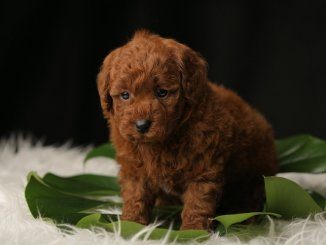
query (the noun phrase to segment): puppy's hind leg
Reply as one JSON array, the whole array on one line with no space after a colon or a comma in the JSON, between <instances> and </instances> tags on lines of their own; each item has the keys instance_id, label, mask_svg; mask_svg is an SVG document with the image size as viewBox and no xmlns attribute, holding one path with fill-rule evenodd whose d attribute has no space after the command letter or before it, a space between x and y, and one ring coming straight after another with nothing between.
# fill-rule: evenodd
<instances>
[{"instance_id":1,"label":"puppy's hind leg","mask_svg":"<svg viewBox=\"0 0 326 245\"><path fill-rule=\"evenodd\" d=\"M162 193L156 199L155 206L175 206L182 205L182 203L179 197Z\"/></svg>"}]
</instances>

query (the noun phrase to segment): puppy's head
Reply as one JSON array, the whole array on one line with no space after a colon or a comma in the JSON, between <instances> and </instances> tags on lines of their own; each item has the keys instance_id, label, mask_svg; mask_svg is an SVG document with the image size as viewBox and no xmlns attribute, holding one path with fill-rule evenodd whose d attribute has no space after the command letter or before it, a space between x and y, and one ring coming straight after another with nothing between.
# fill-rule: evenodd
<instances>
[{"instance_id":1,"label":"puppy's head","mask_svg":"<svg viewBox=\"0 0 326 245\"><path fill-rule=\"evenodd\" d=\"M141 142L164 142L171 134L175 130L188 119L195 105L203 98L205 89L207 85L206 70L206 63L198 54L186 46L171 39L166 39L145 31L139 31L127 44L111 52L105 59L98 75L98 89L104 116L114 122L123 138L130 141Z\"/></svg>"}]
</instances>

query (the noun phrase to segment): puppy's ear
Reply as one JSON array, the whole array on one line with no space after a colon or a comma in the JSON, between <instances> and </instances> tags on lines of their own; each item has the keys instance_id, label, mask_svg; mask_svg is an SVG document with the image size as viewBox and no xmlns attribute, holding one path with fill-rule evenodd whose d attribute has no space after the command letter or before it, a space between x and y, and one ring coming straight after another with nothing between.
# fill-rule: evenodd
<instances>
[{"instance_id":1,"label":"puppy's ear","mask_svg":"<svg viewBox=\"0 0 326 245\"><path fill-rule=\"evenodd\" d=\"M100 98L101 106L105 117L108 118L110 113L113 113L113 102L112 98L109 93L110 85L110 75L112 64L112 62L116 55L115 56L115 51L113 51L105 58L103 63L97 76L97 85L98 91Z\"/></svg>"},{"instance_id":2,"label":"puppy's ear","mask_svg":"<svg viewBox=\"0 0 326 245\"><path fill-rule=\"evenodd\" d=\"M200 54L185 46L182 55L182 65L181 74L182 78L181 79L181 83L185 98L188 102L192 105L198 102L204 96L204 91L207 86L207 65L206 61L202 58Z\"/></svg>"}]
</instances>

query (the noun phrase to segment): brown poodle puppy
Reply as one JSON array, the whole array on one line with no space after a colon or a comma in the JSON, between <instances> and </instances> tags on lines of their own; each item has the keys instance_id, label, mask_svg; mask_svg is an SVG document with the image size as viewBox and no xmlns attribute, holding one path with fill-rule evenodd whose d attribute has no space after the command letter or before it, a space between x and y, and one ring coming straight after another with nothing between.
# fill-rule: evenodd
<instances>
[{"instance_id":1,"label":"brown poodle puppy","mask_svg":"<svg viewBox=\"0 0 326 245\"><path fill-rule=\"evenodd\" d=\"M212 83L208 80L206 62L198 53L172 39L166 39L145 31L138 31L132 40L125 45L112 51L105 59L98 77L98 88L104 115L110 127L111 139L117 149L117 162L122 165L119 176L124 202L121 219L148 224L153 205L183 203L181 229L210 229L210 219L218 213L259 211L262 207L264 197L263 176L275 175L277 169L276 156L272 129L263 116L253 109L232 91Z\"/></svg>"}]
</instances>

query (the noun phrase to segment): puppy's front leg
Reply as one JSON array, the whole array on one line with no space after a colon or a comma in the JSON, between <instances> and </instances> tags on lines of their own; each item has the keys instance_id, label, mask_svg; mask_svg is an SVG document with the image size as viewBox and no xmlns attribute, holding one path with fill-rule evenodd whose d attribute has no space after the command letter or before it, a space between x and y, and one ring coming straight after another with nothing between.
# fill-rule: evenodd
<instances>
[{"instance_id":1,"label":"puppy's front leg","mask_svg":"<svg viewBox=\"0 0 326 245\"><path fill-rule=\"evenodd\" d=\"M143 224L149 224L151 212L154 204L155 199L153 195L148 188L146 188L144 181L140 180L122 180L121 183L121 194L124 201L122 212L121 220L125 220L132 221Z\"/></svg>"},{"instance_id":2,"label":"puppy's front leg","mask_svg":"<svg viewBox=\"0 0 326 245\"><path fill-rule=\"evenodd\" d=\"M220 198L222 191L222 182L196 181L189 184L183 197L184 207L181 215L182 217L182 224L181 229L210 229L212 222L208 219L214 217L216 210L217 204Z\"/></svg>"}]
</instances>

